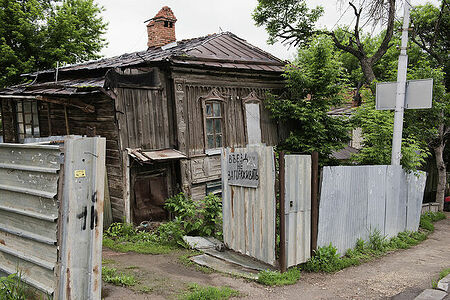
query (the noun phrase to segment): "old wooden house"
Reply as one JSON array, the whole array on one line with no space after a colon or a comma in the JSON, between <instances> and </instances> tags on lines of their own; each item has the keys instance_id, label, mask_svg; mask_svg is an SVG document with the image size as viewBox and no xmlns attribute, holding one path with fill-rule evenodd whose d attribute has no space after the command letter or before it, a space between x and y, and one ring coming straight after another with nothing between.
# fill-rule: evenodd
<instances>
[{"instance_id":1,"label":"old wooden house","mask_svg":"<svg viewBox=\"0 0 450 300\"><path fill-rule=\"evenodd\" d=\"M4 142L23 142L30 138L67 135L99 135L107 138L107 168L109 192L114 220L120 220L124 217L137 223L143 220L162 218L166 216L162 207L166 198L180 191L188 193L195 199L203 197L208 193L219 193L221 188L220 153L222 147L235 147L256 143L274 145L279 141L280 129L271 119L262 102L267 91L282 89L283 85L281 76L284 62L228 32L180 41L175 40L175 17L169 7L164 7L147 25L149 39L148 50L29 74L32 83L11 87L0 91L1 115L1 135Z\"/></svg>"}]
</instances>

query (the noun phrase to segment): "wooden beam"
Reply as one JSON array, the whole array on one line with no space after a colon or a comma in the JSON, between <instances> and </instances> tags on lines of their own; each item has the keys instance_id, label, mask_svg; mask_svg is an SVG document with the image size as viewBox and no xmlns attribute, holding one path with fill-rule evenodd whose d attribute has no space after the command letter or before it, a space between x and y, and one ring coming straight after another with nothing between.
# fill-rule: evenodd
<instances>
[{"instance_id":1,"label":"wooden beam","mask_svg":"<svg viewBox=\"0 0 450 300\"><path fill-rule=\"evenodd\" d=\"M22 95L0 95L0 100L1 98L12 99L20 99L24 100L25 99L36 100L63 105L74 107L78 108L85 112L90 113L94 113L96 108L92 105L87 104L77 99L54 98L38 95L34 96Z\"/></svg>"},{"instance_id":2,"label":"wooden beam","mask_svg":"<svg viewBox=\"0 0 450 300\"><path fill-rule=\"evenodd\" d=\"M51 98L44 96L36 96L35 99L41 101L69 106L75 107L80 109L85 112L90 113L94 113L96 108L92 105L86 104L83 102L77 99L71 99L55 98Z\"/></svg>"}]
</instances>

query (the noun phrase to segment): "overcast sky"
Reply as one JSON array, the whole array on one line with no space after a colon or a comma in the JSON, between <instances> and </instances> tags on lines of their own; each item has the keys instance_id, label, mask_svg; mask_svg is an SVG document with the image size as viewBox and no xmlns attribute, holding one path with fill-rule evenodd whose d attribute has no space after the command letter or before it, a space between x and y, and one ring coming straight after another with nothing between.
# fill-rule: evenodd
<instances>
[{"instance_id":1,"label":"overcast sky","mask_svg":"<svg viewBox=\"0 0 450 300\"><path fill-rule=\"evenodd\" d=\"M109 57L131 52L145 50L147 41L146 28L144 21L154 17L161 8L166 5L172 9L177 19L176 28L176 34L177 40L193 38L223 31L229 31L246 40L252 44L282 59L290 59L294 56L295 50L281 44L267 45L268 36L263 27L256 27L251 15L257 4L257 0L95 0L104 7L103 17L109 24L106 38L109 44L102 52L105 57ZM344 0L338 4L338 0L308 0L309 6L323 5L326 14L320 19L320 26L332 28L343 13L345 13L340 22L345 24L352 21L353 14ZM412 0L411 5L424 4L426 0ZM438 0L431 0L435 5Z\"/></svg>"}]
</instances>

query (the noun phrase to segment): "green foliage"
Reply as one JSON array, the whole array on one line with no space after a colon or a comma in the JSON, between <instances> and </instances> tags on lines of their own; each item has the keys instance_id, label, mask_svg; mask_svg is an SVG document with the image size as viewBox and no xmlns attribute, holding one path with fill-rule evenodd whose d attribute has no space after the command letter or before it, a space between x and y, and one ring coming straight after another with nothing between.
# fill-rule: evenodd
<instances>
[{"instance_id":1,"label":"green foliage","mask_svg":"<svg viewBox=\"0 0 450 300\"><path fill-rule=\"evenodd\" d=\"M317 21L324 13L323 7L319 6L312 9L309 8L305 0L259 0L258 5L254 11L252 16L255 21L257 26L264 26L269 35L268 43L273 44L281 38L285 41L291 41L296 45L304 45L311 37L314 33L315 24ZM280 32L284 31L287 23L292 27L291 33L295 32L296 33L289 38L281 37Z\"/></svg>"},{"instance_id":2,"label":"green foliage","mask_svg":"<svg viewBox=\"0 0 450 300\"><path fill-rule=\"evenodd\" d=\"M335 272L342 269L342 262L338 253L337 252L337 248L330 243L330 246L320 247L314 251L315 255L304 265L304 270L311 272L325 272L330 273Z\"/></svg>"},{"instance_id":3,"label":"green foliage","mask_svg":"<svg viewBox=\"0 0 450 300\"><path fill-rule=\"evenodd\" d=\"M384 255L389 251L393 251L399 249L406 249L418 244L427 238L427 234L423 232L401 232L395 237L388 239L381 234L379 230L373 230L369 236L369 240L367 242L361 239L358 239L354 249L348 249L343 257L337 253L337 249L331 245L324 247L319 247L315 254L307 263L303 265L303 270L310 272L323 272L332 273L351 266L356 266L380 256ZM434 217L435 221L438 217Z\"/></svg>"},{"instance_id":4,"label":"green foliage","mask_svg":"<svg viewBox=\"0 0 450 300\"><path fill-rule=\"evenodd\" d=\"M181 193L166 200L165 208L176 216L173 220L162 224L153 232L137 231L132 224L122 223L113 223L105 232L102 245L115 251L126 252L130 251L147 254L160 254L167 253L173 250L175 246L179 246L186 247L182 237L186 235L214 236L218 238L222 238L222 212L221 199L211 194L199 201L195 201Z\"/></svg>"},{"instance_id":5,"label":"green foliage","mask_svg":"<svg viewBox=\"0 0 450 300\"><path fill-rule=\"evenodd\" d=\"M145 254L165 254L169 253L174 249L172 245L160 242L159 240L155 241L121 241L115 240L105 237L103 240L103 246L108 248L114 251L126 253L127 252L133 252Z\"/></svg>"},{"instance_id":6,"label":"green foliage","mask_svg":"<svg viewBox=\"0 0 450 300\"><path fill-rule=\"evenodd\" d=\"M445 268L447 269L443 269L439 274L439 280L443 279L445 277L450 274L450 268Z\"/></svg>"},{"instance_id":7,"label":"green foliage","mask_svg":"<svg viewBox=\"0 0 450 300\"><path fill-rule=\"evenodd\" d=\"M136 284L137 282L134 276L125 274L123 273L119 273L118 274L117 269L114 268L102 267L102 277L103 281L119 286L132 286Z\"/></svg>"},{"instance_id":8,"label":"green foliage","mask_svg":"<svg viewBox=\"0 0 450 300\"><path fill-rule=\"evenodd\" d=\"M288 138L281 143L280 149L303 153L309 153L313 151L318 151L322 158L328 158L333 151L343 148L349 139L348 132L348 125L345 119L338 117L332 117L327 114L331 107L337 105L342 101L343 95L341 78L343 74L341 64L333 47L331 39L325 36L318 36L311 42L309 46L299 50L297 59L285 69L284 77L286 82L287 92L281 95L269 94L266 101L266 107L271 113L272 118L287 125L290 130Z\"/></svg>"},{"instance_id":9,"label":"green foliage","mask_svg":"<svg viewBox=\"0 0 450 300\"><path fill-rule=\"evenodd\" d=\"M212 194L207 195L205 198L199 201L194 201L189 197L182 193L177 195L166 200L165 208L174 214L175 218L173 221L166 223L165 227L159 229L159 233L164 235L168 238L171 238L176 241L180 241L182 236L186 235L213 236L218 238L222 238L222 204L220 198Z\"/></svg>"},{"instance_id":10,"label":"green foliage","mask_svg":"<svg viewBox=\"0 0 450 300\"><path fill-rule=\"evenodd\" d=\"M27 300L26 294L26 290L25 286L20 279L20 275L12 274L6 277L0 277L0 299L9 300Z\"/></svg>"},{"instance_id":11,"label":"green foliage","mask_svg":"<svg viewBox=\"0 0 450 300\"><path fill-rule=\"evenodd\" d=\"M422 214L420 218L420 228L424 229L430 232L434 232L434 227L433 223L440 220L446 219L446 217L445 213L441 212L427 212L423 214Z\"/></svg>"},{"instance_id":12,"label":"green foliage","mask_svg":"<svg viewBox=\"0 0 450 300\"><path fill-rule=\"evenodd\" d=\"M26 0L20 1L0 0L0 50L0 87L18 83L23 80L19 74L28 73L33 71L52 68L56 67L56 62L65 63L75 63L100 57L98 54L106 43L102 36L106 31L106 24L100 16L102 9L92 0L66 0L62 1L48 0Z\"/></svg>"},{"instance_id":13,"label":"green foliage","mask_svg":"<svg viewBox=\"0 0 450 300\"><path fill-rule=\"evenodd\" d=\"M369 90L364 90L362 94L364 104L354 110L351 118L351 122L354 128L361 128L363 140L363 147L357 154L353 155L352 159L359 164L368 165L389 165L391 158L393 127L393 111L386 111L376 110L374 98ZM411 131L409 135L405 133L402 143L402 154L401 165L407 170L415 171L425 162L425 158L429 155L427 144L421 140L422 136L418 137Z\"/></svg>"},{"instance_id":14,"label":"green foliage","mask_svg":"<svg viewBox=\"0 0 450 300\"><path fill-rule=\"evenodd\" d=\"M257 282L264 285L271 286L276 286L291 285L296 283L300 278L301 273L299 269L294 267L290 269L283 273L281 273L278 271L272 271L268 270L262 271L258 274Z\"/></svg>"},{"instance_id":15,"label":"green foliage","mask_svg":"<svg viewBox=\"0 0 450 300\"><path fill-rule=\"evenodd\" d=\"M124 223L114 223L104 232L103 242L103 246L119 252L134 252L146 254L163 254L168 253L173 250L173 245L167 239L161 239L154 233L150 233L136 230L132 224Z\"/></svg>"},{"instance_id":16,"label":"green foliage","mask_svg":"<svg viewBox=\"0 0 450 300\"><path fill-rule=\"evenodd\" d=\"M215 287L211 286L203 287L196 284L189 284L189 292L181 296L180 299L187 300L226 300L231 297L235 297L239 296L239 291L232 289L228 287Z\"/></svg>"}]
</instances>

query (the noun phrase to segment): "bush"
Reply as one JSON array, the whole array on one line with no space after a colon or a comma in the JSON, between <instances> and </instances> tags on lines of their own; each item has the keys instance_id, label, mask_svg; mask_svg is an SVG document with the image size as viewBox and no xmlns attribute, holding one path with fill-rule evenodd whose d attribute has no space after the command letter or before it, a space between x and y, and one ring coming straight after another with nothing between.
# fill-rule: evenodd
<instances>
[{"instance_id":1,"label":"bush","mask_svg":"<svg viewBox=\"0 0 450 300\"><path fill-rule=\"evenodd\" d=\"M266 270L259 273L258 276L257 282L269 286L277 286L290 285L294 284L299 280L301 273L299 269L294 267L290 269L283 273L281 273L278 271L274 271Z\"/></svg>"},{"instance_id":2,"label":"bush","mask_svg":"<svg viewBox=\"0 0 450 300\"><path fill-rule=\"evenodd\" d=\"M212 194L210 194L200 201L194 201L189 197L182 193L177 195L166 200L165 208L175 215L175 219L168 223L174 223L168 226L172 230L180 230L176 232L173 231L174 235L173 238L176 239L180 235L214 236L220 238L222 237L222 204L220 198ZM169 228L163 228L164 232Z\"/></svg>"},{"instance_id":3,"label":"bush","mask_svg":"<svg viewBox=\"0 0 450 300\"><path fill-rule=\"evenodd\" d=\"M329 273L337 271L341 269L342 262L341 262L339 254L337 252L337 248L331 245L324 247L320 247L314 251L315 255L304 265L304 270L311 272L318 272L320 271Z\"/></svg>"}]
</instances>

